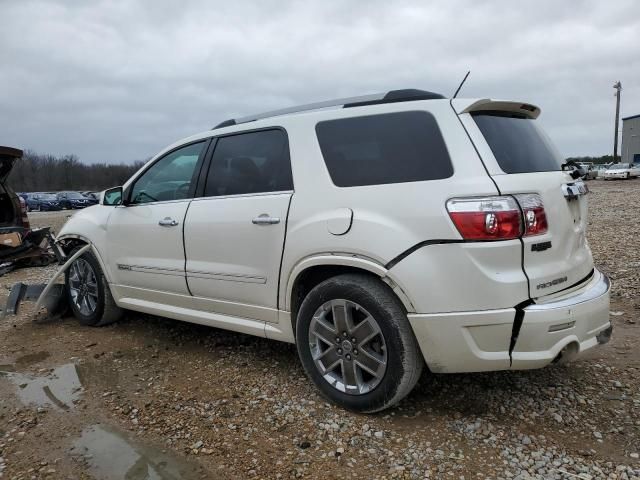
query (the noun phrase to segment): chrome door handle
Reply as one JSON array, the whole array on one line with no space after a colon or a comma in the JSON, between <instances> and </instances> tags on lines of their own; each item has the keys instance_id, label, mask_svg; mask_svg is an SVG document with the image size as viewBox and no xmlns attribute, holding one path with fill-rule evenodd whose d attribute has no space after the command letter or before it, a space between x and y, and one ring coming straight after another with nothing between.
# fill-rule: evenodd
<instances>
[{"instance_id":1,"label":"chrome door handle","mask_svg":"<svg viewBox=\"0 0 640 480\"><path fill-rule=\"evenodd\" d=\"M267 214L262 214L252 220L252 223L256 225L271 225L280 223L280 218L276 217L271 217Z\"/></svg>"},{"instance_id":2,"label":"chrome door handle","mask_svg":"<svg viewBox=\"0 0 640 480\"><path fill-rule=\"evenodd\" d=\"M158 223L160 226L169 227L178 226L179 222L169 217L165 217L165 218L159 221Z\"/></svg>"}]
</instances>

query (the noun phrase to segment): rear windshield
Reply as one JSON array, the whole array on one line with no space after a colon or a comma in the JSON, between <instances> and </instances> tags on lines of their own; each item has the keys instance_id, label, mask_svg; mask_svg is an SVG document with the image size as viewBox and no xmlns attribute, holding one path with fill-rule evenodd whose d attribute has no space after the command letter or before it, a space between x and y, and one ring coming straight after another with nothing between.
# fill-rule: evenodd
<instances>
[{"instance_id":1,"label":"rear windshield","mask_svg":"<svg viewBox=\"0 0 640 480\"><path fill-rule=\"evenodd\" d=\"M450 177L454 172L444 140L433 115L423 111L410 111L339 119L321 122L316 125L317 136L325 162L333 183L339 187L347 187L388 184L443 179Z\"/></svg>"},{"instance_id":2,"label":"rear windshield","mask_svg":"<svg viewBox=\"0 0 640 480\"><path fill-rule=\"evenodd\" d=\"M528 119L503 113L479 113L472 116L490 147L499 165L504 172L510 174L561 170L562 159L550 140L541 128L537 126L535 120Z\"/></svg>"}]
</instances>

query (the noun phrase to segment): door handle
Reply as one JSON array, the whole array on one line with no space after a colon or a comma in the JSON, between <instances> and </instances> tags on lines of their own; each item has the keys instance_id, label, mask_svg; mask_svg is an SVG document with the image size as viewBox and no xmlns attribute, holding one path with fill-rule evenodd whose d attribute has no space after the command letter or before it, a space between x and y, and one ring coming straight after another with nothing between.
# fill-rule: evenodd
<instances>
[{"instance_id":1,"label":"door handle","mask_svg":"<svg viewBox=\"0 0 640 480\"><path fill-rule=\"evenodd\" d=\"M280 223L280 218L276 217L272 217L267 214L262 214L257 217L252 219L252 223L256 225L271 225Z\"/></svg>"},{"instance_id":2,"label":"door handle","mask_svg":"<svg viewBox=\"0 0 640 480\"><path fill-rule=\"evenodd\" d=\"M169 217L165 217L165 218L159 221L158 223L160 226L169 227L178 226L179 222Z\"/></svg>"}]
</instances>

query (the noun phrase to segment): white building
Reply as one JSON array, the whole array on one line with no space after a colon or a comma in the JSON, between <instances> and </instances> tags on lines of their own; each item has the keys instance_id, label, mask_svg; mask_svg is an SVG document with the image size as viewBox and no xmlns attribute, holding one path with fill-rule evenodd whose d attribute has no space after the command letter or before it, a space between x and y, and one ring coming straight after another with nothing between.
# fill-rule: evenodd
<instances>
[{"instance_id":1,"label":"white building","mask_svg":"<svg viewBox=\"0 0 640 480\"><path fill-rule=\"evenodd\" d=\"M622 136L622 142L621 159L622 163L640 163L640 114L631 116L622 119L623 123Z\"/></svg>"}]
</instances>

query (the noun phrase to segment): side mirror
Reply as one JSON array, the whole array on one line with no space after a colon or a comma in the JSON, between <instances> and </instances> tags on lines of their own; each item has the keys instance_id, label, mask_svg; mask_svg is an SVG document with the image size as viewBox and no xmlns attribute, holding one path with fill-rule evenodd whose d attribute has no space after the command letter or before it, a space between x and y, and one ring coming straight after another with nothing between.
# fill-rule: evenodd
<instances>
[{"instance_id":1,"label":"side mirror","mask_svg":"<svg viewBox=\"0 0 640 480\"><path fill-rule=\"evenodd\" d=\"M101 204L107 206L113 206L122 205L123 201L123 187L119 186L104 191L102 195Z\"/></svg>"}]
</instances>

